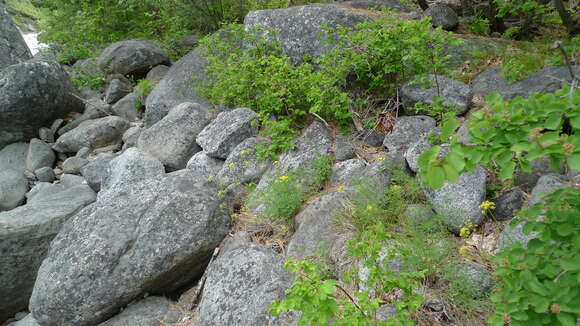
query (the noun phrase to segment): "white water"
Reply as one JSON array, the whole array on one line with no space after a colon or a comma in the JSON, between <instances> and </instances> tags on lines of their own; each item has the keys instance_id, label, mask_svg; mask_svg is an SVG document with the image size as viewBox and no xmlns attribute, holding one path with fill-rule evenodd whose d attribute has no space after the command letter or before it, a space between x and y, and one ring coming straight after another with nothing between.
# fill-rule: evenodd
<instances>
[{"instance_id":1,"label":"white water","mask_svg":"<svg viewBox=\"0 0 580 326\"><path fill-rule=\"evenodd\" d=\"M41 49L46 47L46 44L40 43L38 40L38 35L40 34L35 32L33 33L22 34L24 39L30 50L32 54L32 55L36 55L39 51Z\"/></svg>"}]
</instances>

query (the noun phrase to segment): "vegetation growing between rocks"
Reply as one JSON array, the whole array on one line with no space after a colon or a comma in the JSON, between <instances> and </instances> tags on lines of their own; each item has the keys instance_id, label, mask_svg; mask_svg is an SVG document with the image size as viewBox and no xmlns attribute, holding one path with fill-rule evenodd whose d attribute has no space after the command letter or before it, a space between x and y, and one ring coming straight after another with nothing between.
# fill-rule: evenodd
<instances>
[{"instance_id":1,"label":"vegetation growing between rocks","mask_svg":"<svg viewBox=\"0 0 580 326\"><path fill-rule=\"evenodd\" d=\"M292 149L291 141L308 116L326 120L331 119L342 125L349 123L357 106L368 106L371 102L384 101L395 94L395 87L411 78L420 83L429 73L440 74L445 72L447 57L443 55L443 47L447 44L457 44L458 40L440 29L431 30L429 19L418 21L401 20L389 13L384 13L380 18L359 24L353 28L327 29L329 45L334 47L329 54L321 58L303 58L302 63L294 63L275 40L275 31L256 30L245 33L241 25L230 25L223 29L220 37L211 36L201 41L202 50L209 62L208 68L209 82L199 88L202 95L212 103L232 107L249 107L257 112L263 128L262 134L272 139L272 143L263 155L272 155Z\"/></svg>"}]
</instances>

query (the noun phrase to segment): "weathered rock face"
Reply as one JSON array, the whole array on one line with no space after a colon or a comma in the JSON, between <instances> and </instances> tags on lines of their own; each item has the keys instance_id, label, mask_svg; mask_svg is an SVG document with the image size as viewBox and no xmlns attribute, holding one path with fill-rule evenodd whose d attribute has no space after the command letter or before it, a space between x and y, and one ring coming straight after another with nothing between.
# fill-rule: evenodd
<instances>
[{"instance_id":1,"label":"weathered rock face","mask_svg":"<svg viewBox=\"0 0 580 326\"><path fill-rule=\"evenodd\" d=\"M436 123L433 118L426 116L404 116L398 118L394 128L392 132L386 135L383 144L390 152L406 150L409 146L416 142L422 137L426 136L435 127Z\"/></svg>"},{"instance_id":2,"label":"weathered rock face","mask_svg":"<svg viewBox=\"0 0 580 326\"><path fill-rule=\"evenodd\" d=\"M181 310L174 304L170 301L162 297L157 297L148 297L135 303L130 305L119 314L103 323L102 323L97 326L161 326L178 322L182 315Z\"/></svg>"},{"instance_id":3,"label":"weathered rock face","mask_svg":"<svg viewBox=\"0 0 580 326\"><path fill-rule=\"evenodd\" d=\"M365 162L359 159L352 159L337 163L333 168L330 180L330 184L333 186L339 185L362 175L366 167Z\"/></svg>"},{"instance_id":4,"label":"weathered rock face","mask_svg":"<svg viewBox=\"0 0 580 326\"><path fill-rule=\"evenodd\" d=\"M145 75L154 66L161 64L169 63L169 56L159 48L154 42L141 39L132 39L115 43L106 48L97 59L97 66L102 70L109 68L112 73L118 73L124 75Z\"/></svg>"},{"instance_id":5,"label":"weathered rock face","mask_svg":"<svg viewBox=\"0 0 580 326\"><path fill-rule=\"evenodd\" d=\"M8 66L26 61L32 58L32 55L20 32L14 23L2 4L0 4L0 70Z\"/></svg>"},{"instance_id":6,"label":"weathered rock face","mask_svg":"<svg viewBox=\"0 0 580 326\"><path fill-rule=\"evenodd\" d=\"M429 6L429 8L424 12L431 17L432 25L435 27L440 27L446 30L452 30L457 26L459 21L457 13L449 6L443 3L436 3Z\"/></svg>"},{"instance_id":7,"label":"weathered rock face","mask_svg":"<svg viewBox=\"0 0 580 326\"><path fill-rule=\"evenodd\" d=\"M129 122L121 118L114 116L109 116L103 118L85 121L76 128L62 135L57 141L53 147L54 150L65 153L77 153L81 148L86 147L93 149L121 143L123 134L130 126Z\"/></svg>"},{"instance_id":8,"label":"weathered rock face","mask_svg":"<svg viewBox=\"0 0 580 326\"><path fill-rule=\"evenodd\" d=\"M0 171L0 212L13 209L20 205L24 201L26 192L28 191L28 182L24 174L14 170L6 170L4 171Z\"/></svg>"},{"instance_id":9,"label":"weathered rock face","mask_svg":"<svg viewBox=\"0 0 580 326\"><path fill-rule=\"evenodd\" d=\"M186 168L191 170L200 175L204 175L206 177L215 177L222 167L224 163L224 161L220 159L216 159L208 156L202 151L195 154L188 162Z\"/></svg>"},{"instance_id":10,"label":"weathered rock face","mask_svg":"<svg viewBox=\"0 0 580 326\"><path fill-rule=\"evenodd\" d=\"M139 110L141 106L141 102L140 95L136 93L130 93L122 98L116 103L112 107L112 112L116 115L128 121L132 122L136 121L139 116Z\"/></svg>"},{"instance_id":11,"label":"weathered rock face","mask_svg":"<svg viewBox=\"0 0 580 326\"><path fill-rule=\"evenodd\" d=\"M157 85L149 95L146 102L146 109L144 118L145 126L147 127L151 126L164 117L168 113L170 109L181 103L188 102L197 103L206 107L210 107L210 103L203 99L196 90L196 86L207 79L205 69L207 66L207 61L202 55L199 49L196 49L173 64L162 80Z\"/></svg>"},{"instance_id":12,"label":"weathered rock face","mask_svg":"<svg viewBox=\"0 0 580 326\"><path fill-rule=\"evenodd\" d=\"M250 243L231 247L220 254L216 260L208 268L206 281L196 320L191 326L206 326L213 325L217 326L238 325L256 326L269 325L293 325L293 315L272 316L267 309L273 301L284 297L284 291L292 284L292 276L283 267L283 258L270 249L258 244Z\"/></svg>"},{"instance_id":13,"label":"weathered rock face","mask_svg":"<svg viewBox=\"0 0 580 326\"><path fill-rule=\"evenodd\" d=\"M177 170L185 168L188 161L196 152L200 151L200 147L196 144L196 138L204 128L211 120L211 115L207 108L198 104L192 103L182 103L173 108L163 119L149 128L142 131L138 141L138 147L148 152L159 159L169 170Z\"/></svg>"},{"instance_id":14,"label":"weathered rock face","mask_svg":"<svg viewBox=\"0 0 580 326\"><path fill-rule=\"evenodd\" d=\"M120 79L115 78L111 81L109 85L105 94L105 102L109 104L115 103L119 100L133 91L132 85L126 78Z\"/></svg>"},{"instance_id":15,"label":"weathered rock face","mask_svg":"<svg viewBox=\"0 0 580 326\"><path fill-rule=\"evenodd\" d=\"M9 66L0 71L0 148L10 143L28 140L37 136L38 130L42 127L49 127L53 121L71 112L82 112L83 108L82 102L74 96L76 91L67 74L60 64L51 61L35 60Z\"/></svg>"},{"instance_id":16,"label":"weathered rock face","mask_svg":"<svg viewBox=\"0 0 580 326\"><path fill-rule=\"evenodd\" d=\"M279 41L285 54L289 55L294 61L300 61L304 56L319 57L328 51L330 46L325 43L327 37L323 26L333 27L342 26L351 27L370 19L361 14L345 9L327 5L311 5L283 9L269 10L259 10L251 12L245 17L244 21L245 29L249 31L259 26L275 32L277 40Z\"/></svg>"},{"instance_id":17,"label":"weathered rock face","mask_svg":"<svg viewBox=\"0 0 580 326\"><path fill-rule=\"evenodd\" d=\"M215 120L202 130L196 138L197 142L208 156L216 158L226 159L234 148L245 139L255 136L258 132L257 121L257 116L255 112L247 108L239 108L234 110L220 113Z\"/></svg>"},{"instance_id":18,"label":"weathered rock face","mask_svg":"<svg viewBox=\"0 0 580 326\"><path fill-rule=\"evenodd\" d=\"M116 311L144 292L152 294L172 292L200 276L214 249L228 232L230 225L230 209L224 198L218 197L218 187L190 171L184 170L162 177L151 178L129 186L116 188L100 194L98 201L80 212L64 226L52 243L47 257L40 268L30 304L30 309L34 317L40 324L49 326L64 325L88 326L97 324L112 316Z\"/></svg>"},{"instance_id":19,"label":"weathered rock face","mask_svg":"<svg viewBox=\"0 0 580 326\"><path fill-rule=\"evenodd\" d=\"M24 310L27 306L36 277L36 273L47 253L50 243L59 231L63 223L85 206L95 201L95 194L87 185L70 188L71 189L56 192L52 189L50 194L45 194L31 201L26 205L7 212L0 213L0 270L0 287L2 291L0 298L0 321L10 317L15 313Z\"/></svg>"},{"instance_id":20,"label":"weathered rock face","mask_svg":"<svg viewBox=\"0 0 580 326\"><path fill-rule=\"evenodd\" d=\"M551 93L561 88L563 82L571 83L571 76L567 67L547 67L535 73L520 81L510 84L503 75L501 67L491 67L478 75L473 82L473 88L474 94L485 97L492 92L498 92L506 98L513 98L518 96L527 97L534 92L545 93ZM580 64L572 67L575 75L580 74Z\"/></svg>"},{"instance_id":21,"label":"weathered rock face","mask_svg":"<svg viewBox=\"0 0 580 326\"><path fill-rule=\"evenodd\" d=\"M346 190L341 192L336 191L331 192L320 197L308 206L295 217L296 231L290 240L287 250L288 257L300 259L310 255L317 254L330 247L334 234L333 230L335 219L338 213L344 210L348 199L348 194L353 190Z\"/></svg>"},{"instance_id":22,"label":"weathered rock face","mask_svg":"<svg viewBox=\"0 0 580 326\"><path fill-rule=\"evenodd\" d=\"M97 98L92 98L85 103L85 108L83 114L77 117L72 121L68 123L57 131L58 135L62 135L68 132L77 127L82 123L86 121L106 117L111 115L111 106L105 103L101 100Z\"/></svg>"},{"instance_id":23,"label":"weathered rock face","mask_svg":"<svg viewBox=\"0 0 580 326\"><path fill-rule=\"evenodd\" d=\"M105 191L109 191L121 188L129 187L134 183L151 178L162 178L165 173L165 170L162 163L150 154L137 148L130 148L109 162L101 188L100 196Z\"/></svg>"},{"instance_id":24,"label":"weathered rock face","mask_svg":"<svg viewBox=\"0 0 580 326\"><path fill-rule=\"evenodd\" d=\"M258 182L262 176L270 166L270 159L265 159L261 161L257 158L256 150L257 146L265 146L269 145L270 141L266 139L253 137L245 140L234 148L218 173L216 179L218 183L222 182L226 184L256 182Z\"/></svg>"},{"instance_id":25,"label":"weathered rock face","mask_svg":"<svg viewBox=\"0 0 580 326\"><path fill-rule=\"evenodd\" d=\"M458 180L455 184L446 181L443 187L436 190L425 188L424 192L436 212L442 215L443 221L452 232L459 234L460 229L470 222L475 226L480 224L484 217L479 206L485 200L486 186L486 177L485 170L478 166L475 171L461 174Z\"/></svg>"},{"instance_id":26,"label":"weathered rock face","mask_svg":"<svg viewBox=\"0 0 580 326\"><path fill-rule=\"evenodd\" d=\"M110 153L101 153L93 160L86 165L81 168L81 174L86 180L88 184L92 189L96 191L100 191L102 184L108 175L109 171L108 166L110 161L114 159L117 155Z\"/></svg>"},{"instance_id":27,"label":"weathered rock face","mask_svg":"<svg viewBox=\"0 0 580 326\"><path fill-rule=\"evenodd\" d=\"M44 167L48 167L52 168L56 159L56 155L48 144L38 139L32 139L29 144L26 163L26 169L32 172Z\"/></svg>"},{"instance_id":28,"label":"weathered rock face","mask_svg":"<svg viewBox=\"0 0 580 326\"><path fill-rule=\"evenodd\" d=\"M458 81L439 75L429 75L430 84L428 88L423 88L422 83L414 84L406 84L401 89L401 97L406 111L411 112L416 112L412 107L419 102L426 104L434 104L433 97L443 97L443 104L450 107L458 116L464 113L468 110L472 97L472 90L470 86Z\"/></svg>"},{"instance_id":29,"label":"weathered rock face","mask_svg":"<svg viewBox=\"0 0 580 326\"><path fill-rule=\"evenodd\" d=\"M514 217L514 212L518 210L522 207L524 200L524 194L519 188L515 188L511 190L504 193L497 198L492 201L496 204L496 208L493 211L493 215L494 219L501 221L509 220Z\"/></svg>"}]
</instances>

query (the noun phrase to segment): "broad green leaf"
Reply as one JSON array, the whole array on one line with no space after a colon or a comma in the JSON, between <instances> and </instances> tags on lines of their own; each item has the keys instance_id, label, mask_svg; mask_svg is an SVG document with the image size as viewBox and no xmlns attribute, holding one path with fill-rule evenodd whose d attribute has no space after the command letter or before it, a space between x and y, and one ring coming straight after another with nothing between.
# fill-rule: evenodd
<instances>
[{"instance_id":1,"label":"broad green leaf","mask_svg":"<svg viewBox=\"0 0 580 326\"><path fill-rule=\"evenodd\" d=\"M501 166L501 171L499 175L499 178L503 180L505 180L509 179L513 177L516 164L516 163L511 161Z\"/></svg>"},{"instance_id":2,"label":"broad green leaf","mask_svg":"<svg viewBox=\"0 0 580 326\"><path fill-rule=\"evenodd\" d=\"M554 114L550 114L544 125L547 129L555 130L559 128L562 121L562 117L561 114L555 113Z\"/></svg>"},{"instance_id":3,"label":"broad green leaf","mask_svg":"<svg viewBox=\"0 0 580 326\"><path fill-rule=\"evenodd\" d=\"M454 115L450 116L448 115L444 121L441 126L441 133L440 138L442 141L446 141L460 125L459 121L455 117Z\"/></svg>"},{"instance_id":4,"label":"broad green leaf","mask_svg":"<svg viewBox=\"0 0 580 326\"><path fill-rule=\"evenodd\" d=\"M465 166L465 159L459 155L452 151L448 154L446 156L445 160L451 165L452 165L457 172L462 172Z\"/></svg>"},{"instance_id":5,"label":"broad green leaf","mask_svg":"<svg viewBox=\"0 0 580 326\"><path fill-rule=\"evenodd\" d=\"M459 173L458 172L452 165L448 164L444 164L443 167L445 171L446 179L450 181L452 183L456 183L459 177Z\"/></svg>"},{"instance_id":6,"label":"broad green leaf","mask_svg":"<svg viewBox=\"0 0 580 326\"><path fill-rule=\"evenodd\" d=\"M567 161L569 167L574 170L580 171L580 154L576 154L569 156L566 161Z\"/></svg>"},{"instance_id":7,"label":"broad green leaf","mask_svg":"<svg viewBox=\"0 0 580 326\"><path fill-rule=\"evenodd\" d=\"M430 188L434 189L438 189L442 187L444 183L445 179L445 171L442 167L436 166L429 166L426 176L426 181Z\"/></svg>"}]
</instances>

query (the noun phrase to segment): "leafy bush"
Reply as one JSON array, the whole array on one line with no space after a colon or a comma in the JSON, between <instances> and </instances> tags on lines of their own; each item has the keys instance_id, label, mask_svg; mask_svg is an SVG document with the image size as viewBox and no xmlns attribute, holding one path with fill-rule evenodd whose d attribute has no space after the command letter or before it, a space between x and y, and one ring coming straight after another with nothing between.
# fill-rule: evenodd
<instances>
[{"instance_id":1,"label":"leafy bush","mask_svg":"<svg viewBox=\"0 0 580 326\"><path fill-rule=\"evenodd\" d=\"M447 155L442 155L443 146L438 145L423 153L418 160L422 175L428 185L434 188L440 188L446 179L454 183L462 172L474 170L478 164L499 169L499 179L506 180L512 178L516 168L520 168L525 172L531 172L531 161L547 156L555 169L565 162L573 169L580 170L580 111L576 109L580 103L580 90L566 85L564 89L554 94L532 94L527 98L503 99L497 92L488 96L486 108L472 114L469 123L469 145L461 144L455 131L460 123L452 116L448 116L441 128L440 140L444 143L449 143Z\"/></svg>"},{"instance_id":2,"label":"leafy bush","mask_svg":"<svg viewBox=\"0 0 580 326\"><path fill-rule=\"evenodd\" d=\"M275 40L274 31L253 30L246 34L241 25L229 25L220 32L220 37L209 37L201 41L201 48L209 63L207 71L210 80L199 88L200 93L212 103L235 107L249 107L255 110L263 127L263 135L272 138L272 143L267 152L272 155L292 148L291 141L296 134L295 127L301 127L307 116L335 120L341 125L347 124L351 117L350 108L361 91L368 95L384 97L386 92L391 95L395 93L395 85L410 78L425 76L429 73L443 73L446 59L442 54L443 47L449 43L456 43L450 34L439 29L432 31L428 20L414 21L401 20L386 12L381 18L362 23L353 28L340 27L335 30L327 28L328 40L335 48L327 55L319 59L306 58L300 63L296 64L282 52L281 46Z\"/></svg>"},{"instance_id":3,"label":"leafy bush","mask_svg":"<svg viewBox=\"0 0 580 326\"><path fill-rule=\"evenodd\" d=\"M319 155L312 162L311 166L307 168L296 168L285 173L277 173L270 177L270 181L266 188L256 191L250 199L251 202L264 205L264 211L260 214L269 219L288 221L291 218L298 212L303 202L326 181L329 176L332 169L332 161L329 156Z\"/></svg>"},{"instance_id":4,"label":"leafy bush","mask_svg":"<svg viewBox=\"0 0 580 326\"><path fill-rule=\"evenodd\" d=\"M479 12L477 12L474 16L472 21L469 22L467 26L468 30L472 33L479 35L488 35L490 30L490 26L489 21L487 18L483 18L485 17L483 13Z\"/></svg>"},{"instance_id":5,"label":"leafy bush","mask_svg":"<svg viewBox=\"0 0 580 326\"><path fill-rule=\"evenodd\" d=\"M319 268L314 264L304 260L300 261L288 260L285 267L297 275L293 284L286 292L288 296L279 302L274 302L269 309L273 314L278 315L285 311L296 310L301 312L299 325L354 325L413 325L414 323L410 318L411 313L417 310L423 301L423 297L415 291L421 284L417 281L423 276L423 272L395 272L389 264L380 262L394 258L395 254L394 247L385 254L386 241L391 237L380 223L371 229L362 233L360 237L350 242L349 251L352 256L362 260L364 268L368 269L367 277L361 278L358 268L351 271L347 283L352 286L361 285L365 290L353 292L342 286L339 281L332 279L325 279ZM387 321L379 321L376 314L381 304L392 302L398 312ZM391 293L396 290L401 292L400 300L384 300L392 297Z\"/></svg>"},{"instance_id":6,"label":"leafy bush","mask_svg":"<svg viewBox=\"0 0 580 326\"><path fill-rule=\"evenodd\" d=\"M497 256L498 266L496 273L502 283L502 287L492 298L496 305L496 314L491 320L492 325L503 326L507 321L514 325L576 325L576 319L580 314L580 247L580 221L578 217L580 212L580 189L567 188L559 190L545 197L546 204L540 203L521 211L520 218L512 221L512 226L525 222L524 233L536 232L537 234L523 249L520 243L513 244Z\"/></svg>"}]
</instances>

